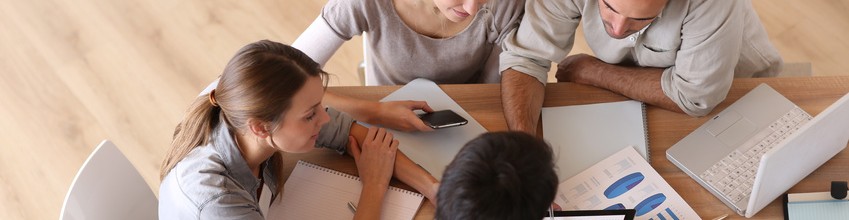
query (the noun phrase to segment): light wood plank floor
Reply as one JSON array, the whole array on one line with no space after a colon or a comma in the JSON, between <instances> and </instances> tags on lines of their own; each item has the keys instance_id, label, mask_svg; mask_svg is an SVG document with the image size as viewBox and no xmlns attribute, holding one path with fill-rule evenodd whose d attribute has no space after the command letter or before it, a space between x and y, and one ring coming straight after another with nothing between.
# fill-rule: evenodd
<instances>
[{"instance_id":1,"label":"light wood plank floor","mask_svg":"<svg viewBox=\"0 0 849 220\"><path fill-rule=\"evenodd\" d=\"M281 0L228 1L224 0L138 1L85 0L73 1L45 0L34 1L11 0L0 4L0 106L0 219L53 219L59 215L63 199L76 172L93 148L103 139L113 140L139 170L155 192L159 189L158 167L169 142L174 127L195 95L221 72L224 65L236 50L247 43L262 39L291 43L317 15L325 0ZM765 24L774 43L788 62L811 62L814 75L849 75L849 13L849 0L754 0L754 4ZM343 47L326 66L326 70L337 75L331 85L358 85L355 66L362 60L360 39L355 39ZM589 51L579 38L574 53Z\"/></svg>"}]
</instances>

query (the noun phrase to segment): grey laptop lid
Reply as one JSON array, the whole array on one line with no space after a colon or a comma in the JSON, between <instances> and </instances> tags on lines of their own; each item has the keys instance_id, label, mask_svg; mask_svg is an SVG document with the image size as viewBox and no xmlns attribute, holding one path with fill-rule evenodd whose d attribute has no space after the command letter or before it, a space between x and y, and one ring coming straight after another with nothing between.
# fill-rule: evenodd
<instances>
[{"instance_id":1,"label":"grey laptop lid","mask_svg":"<svg viewBox=\"0 0 849 220\"><path fill-rule=\"evenodd\" d=\"M667 150L667 158L691 177L696 177L736 149L745 141L753 136L759 131L764 129L791 109L796 107L793 103L766 84L761 84L718 114Z\"/></svg>"},{"instance_id":2,"label":"grey laptop lid","mask_svg":"<svg viewBox=\"0 0 849 220\"><path fill-rule=\"evenodd\" d=\"M840 151L845 148L849 137L849 94L840 99L810 121L801 126L798 130L779 143L761 158L753 188L746 207L740 214L751 217L772 201ZM765 84L761 84L667 150L667 158L674 164L706 188L704 181L697 176L741 145L746 140L791 109L796 108L794 104ZM730 204L726 199L720 198L726 205ZM716 193L709 188L712 193Z\"/></svg>"},{"instance_id":3,"label":"grey laptop lid","mask_svg":"<svg viewBox=\"0 0 849 220\"><path fill-rule=\"evenodd\" d=\"M816 169L845 148L849 139L849 94L847 94L819 114L809 122L805 124L785 140L763 155L756 177L746 214L746 218L752 216Z\"/></svg>"}]
</instances>

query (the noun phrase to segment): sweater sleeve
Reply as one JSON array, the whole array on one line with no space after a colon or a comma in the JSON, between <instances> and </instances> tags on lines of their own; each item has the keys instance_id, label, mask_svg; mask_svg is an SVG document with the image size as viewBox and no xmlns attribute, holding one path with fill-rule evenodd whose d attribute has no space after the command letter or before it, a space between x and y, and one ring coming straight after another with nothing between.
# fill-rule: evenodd
<instances>
[{"instance_id":1,"label":"sweater sleeve","mask_svg":"<svg viewBox=\"0 0 849 220\"><path fill-rule=\"evenodd\" d=\"M322 17L318 17L295 41L292 45L295 48L303 52L316 62L323 66L341 46L345 42L351 38L345 39L341 38L325 21Z\"/></svg>"},{"instance_id":2,"label":"sweater sleeve","mask_svg":"<svg viewBox=\"0 0 849 220\"><path fill-rule=\"evenodd\" d=\"M317 139L316 146L319 147L331 149L336 151L341 154L345 153L347 149L348 139L351 126L354 122L353 118L348 115L327 107L327 111L330 117L330 121L321 128Z\"/></svg>"}]
</instances>

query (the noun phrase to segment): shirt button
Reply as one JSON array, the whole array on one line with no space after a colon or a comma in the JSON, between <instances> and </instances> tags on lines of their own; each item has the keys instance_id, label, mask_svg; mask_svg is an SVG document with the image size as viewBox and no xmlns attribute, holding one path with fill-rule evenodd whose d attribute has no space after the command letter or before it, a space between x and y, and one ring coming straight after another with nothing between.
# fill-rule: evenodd
<instances>
[{"instance_id":1,"label":"shirt button","mask_svg":"<svg viewBox=\"0 0 849 220\"><path fill-rule=\"evenodd\" d=\"M628 39L631 41L635 41L635 37L634 36L630 36Z\"/></svg>"}]
</instances>

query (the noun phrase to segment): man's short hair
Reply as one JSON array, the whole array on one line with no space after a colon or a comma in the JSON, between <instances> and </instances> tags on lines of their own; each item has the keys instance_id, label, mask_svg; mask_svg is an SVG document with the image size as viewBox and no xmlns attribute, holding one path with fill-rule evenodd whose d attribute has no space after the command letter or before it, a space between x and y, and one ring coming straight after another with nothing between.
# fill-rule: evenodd
<instances>
[{"instance_id":1,"label":"man's short hair","mask_svg":"<svg viewBox=\"0 0 849 220\"><path fill-rule=\"evenodd\" d=\"M443 175L437 196L436 218L441 220L455 219L542 219L554 199L558 182L556 175L550 146L542 140L521 132L495 132L481 135L466 144L447 167Z\"/></svg>"}]
</instances>

